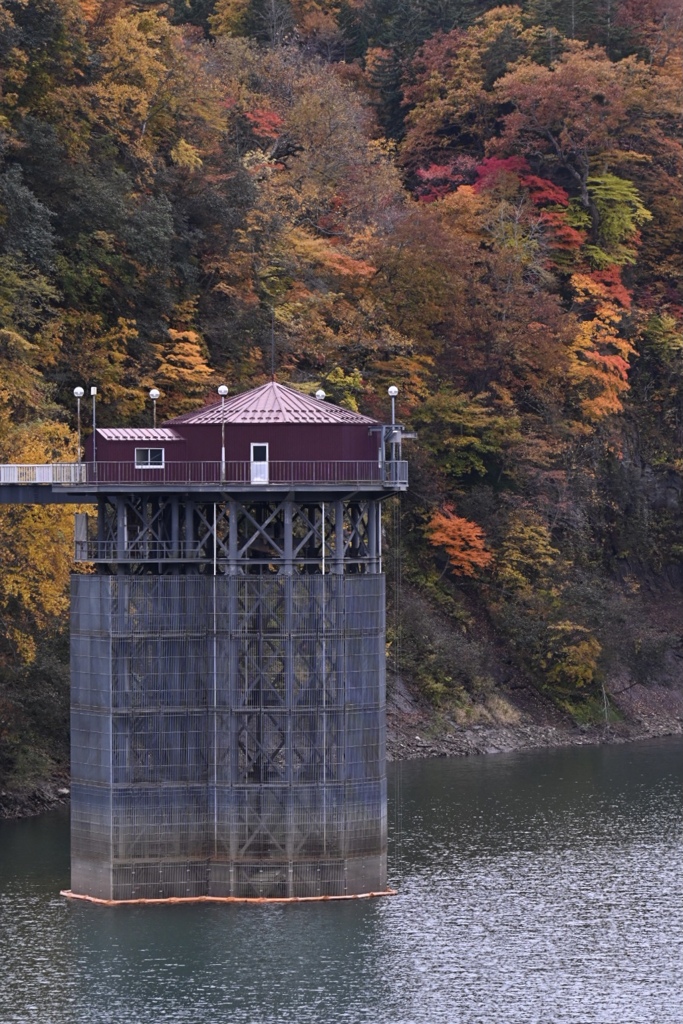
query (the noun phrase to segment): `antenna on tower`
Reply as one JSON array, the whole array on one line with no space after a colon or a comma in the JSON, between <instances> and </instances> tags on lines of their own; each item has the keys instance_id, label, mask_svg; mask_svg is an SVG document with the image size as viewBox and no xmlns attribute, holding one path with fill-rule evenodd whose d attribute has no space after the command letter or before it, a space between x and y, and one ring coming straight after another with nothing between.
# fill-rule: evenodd
<instances>
[{"instance_id":1,"label":"antenna on tower","mask_svg":"<svg viewBox=\"0 0 683 1024\"><path fill-rule=\"evenodd\" d=\"M271 381L275 382L275 344L274 321L274 308L271 306Z\"/></svg>"}]
</instances>

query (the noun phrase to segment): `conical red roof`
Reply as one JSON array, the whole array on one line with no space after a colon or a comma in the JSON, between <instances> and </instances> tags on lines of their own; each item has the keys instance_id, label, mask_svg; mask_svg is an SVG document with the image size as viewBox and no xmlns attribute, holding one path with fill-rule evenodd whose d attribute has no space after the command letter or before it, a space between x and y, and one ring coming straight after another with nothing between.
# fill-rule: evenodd
<instances>
[{"instance_id":1,"label":"conical red roof","mask_svg":"<svg viewBox=\"0 0 683 1024\"><path fill-rule=\"evenodd\" d=\"M376 424L376 420L311 396L276 382L270 382L257 388L226 399L223 407L221 401L167 421L165 424L254 423L367 424Z\"/></svg>"}]
</instances>

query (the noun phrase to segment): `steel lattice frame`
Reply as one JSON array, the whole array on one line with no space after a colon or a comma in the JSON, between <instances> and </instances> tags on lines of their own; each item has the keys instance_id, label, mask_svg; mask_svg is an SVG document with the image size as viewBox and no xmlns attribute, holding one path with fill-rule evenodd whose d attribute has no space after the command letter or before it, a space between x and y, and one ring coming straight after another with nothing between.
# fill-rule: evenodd
<instances>
[{"instance_id":1,"label":"steel lattice frame","mask_svg":"<svg viewBox=\"0 0 683 1024\"><path fill-rule=\"evenodd\" d=\"M380 571L380 503L377 499L336 500L328 502L298 502L290 500L251 502L232 500L201 502L175 495L141 494L119 494L100 498L96 537L91 537L81 521L76 548L76 561L93 561L107 571L160 572L212 571L215 562L219 572L254 572L261 566L269 571L323 572Z\"/></svg>"},{"instance_id":2,"label":"steel lattice frame","mask_svg":"<svg viewBox=\"0 0 683 1024\"><path fill-rule=\"evenodd\" d=\"M72 890L111 899L198 895L269 896L338 895L382 889L386 886L386 792L384 742L384 578L382 574L380 504L378 498L338 497L331 501L271 497L262 501L223 496L216 502L152 493L101 497L95 538L82 520L77 531L77 557L96 561L96 575L74 575L72 590L72 808Z\"/></svg>"}]
</instances>

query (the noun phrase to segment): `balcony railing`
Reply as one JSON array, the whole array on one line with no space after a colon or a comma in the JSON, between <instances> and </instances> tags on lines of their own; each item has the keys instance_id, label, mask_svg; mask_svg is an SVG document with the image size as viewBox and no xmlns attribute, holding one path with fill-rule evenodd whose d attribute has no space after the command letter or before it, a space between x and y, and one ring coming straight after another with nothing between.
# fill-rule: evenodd
<instances>
[{"instance_id":1,"label":"balcony railing","mask_svg":"<svg viewBox=\"0 0 683 1024\"><path fill-rule=\"evenodd\" d=\"M404 488L408 481L408 467L405 461L325 461L271 461L265 464L246 461L210 462L166 462L163 466L139 468L132 462L110 462L34 465L0 465L0 484L47 484L88 489L101 485L196 486L298 486L375 486Z\"/></svg>"}]
</instances>

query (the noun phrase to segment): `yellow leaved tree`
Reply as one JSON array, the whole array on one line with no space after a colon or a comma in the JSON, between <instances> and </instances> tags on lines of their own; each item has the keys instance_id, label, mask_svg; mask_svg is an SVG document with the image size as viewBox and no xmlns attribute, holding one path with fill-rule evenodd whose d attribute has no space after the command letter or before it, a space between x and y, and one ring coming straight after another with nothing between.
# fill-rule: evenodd
<instances>
[{"instance_id":1,"label":"yellow leaved tree","mask_svg":"<svg viewBox=\"0 0 683 1024\"><path fill-rule=\"evenodd\" d=\"M73 506L55 505L1 505L0 510L0 663L33 662L39 636L62 621L68 610L68 591L73 552ZM0 441L0 462L31 464L76 460L76 440L67 426L59 423L39 421L1 432Z\"/></svg>"},{"instance_id":2,"label":"yellow leaved tree","mask_svg":"<svg viewBox=\"0 0 683 1024\"><path fill-rule=\"evenodd\" d=\"M191 328L179 329L169 328L166 340L162 343L154 346L157 363L152 383L162 391L163 410L173 416L194 407L205 397L210 382L215 375L207 362L208 356L205 345L200 335Z\"/></svg>"},{"instance_id":3,"label":"yellow leaved tree","mask_svg":"<svg viewBox=\"0 0 683 1024\"><path fill-rule=\"evenodd\" d=\"M610 286L599 274L576 274L571 278L576 305L583 316L570 349L569 376L578 391L581 409L585 419L594 422L622 410L622 396L628 389L629 360L635 353L635 348L621 330L626 308L618 297L624 291Z\"/></svg>"}]
</instances>

